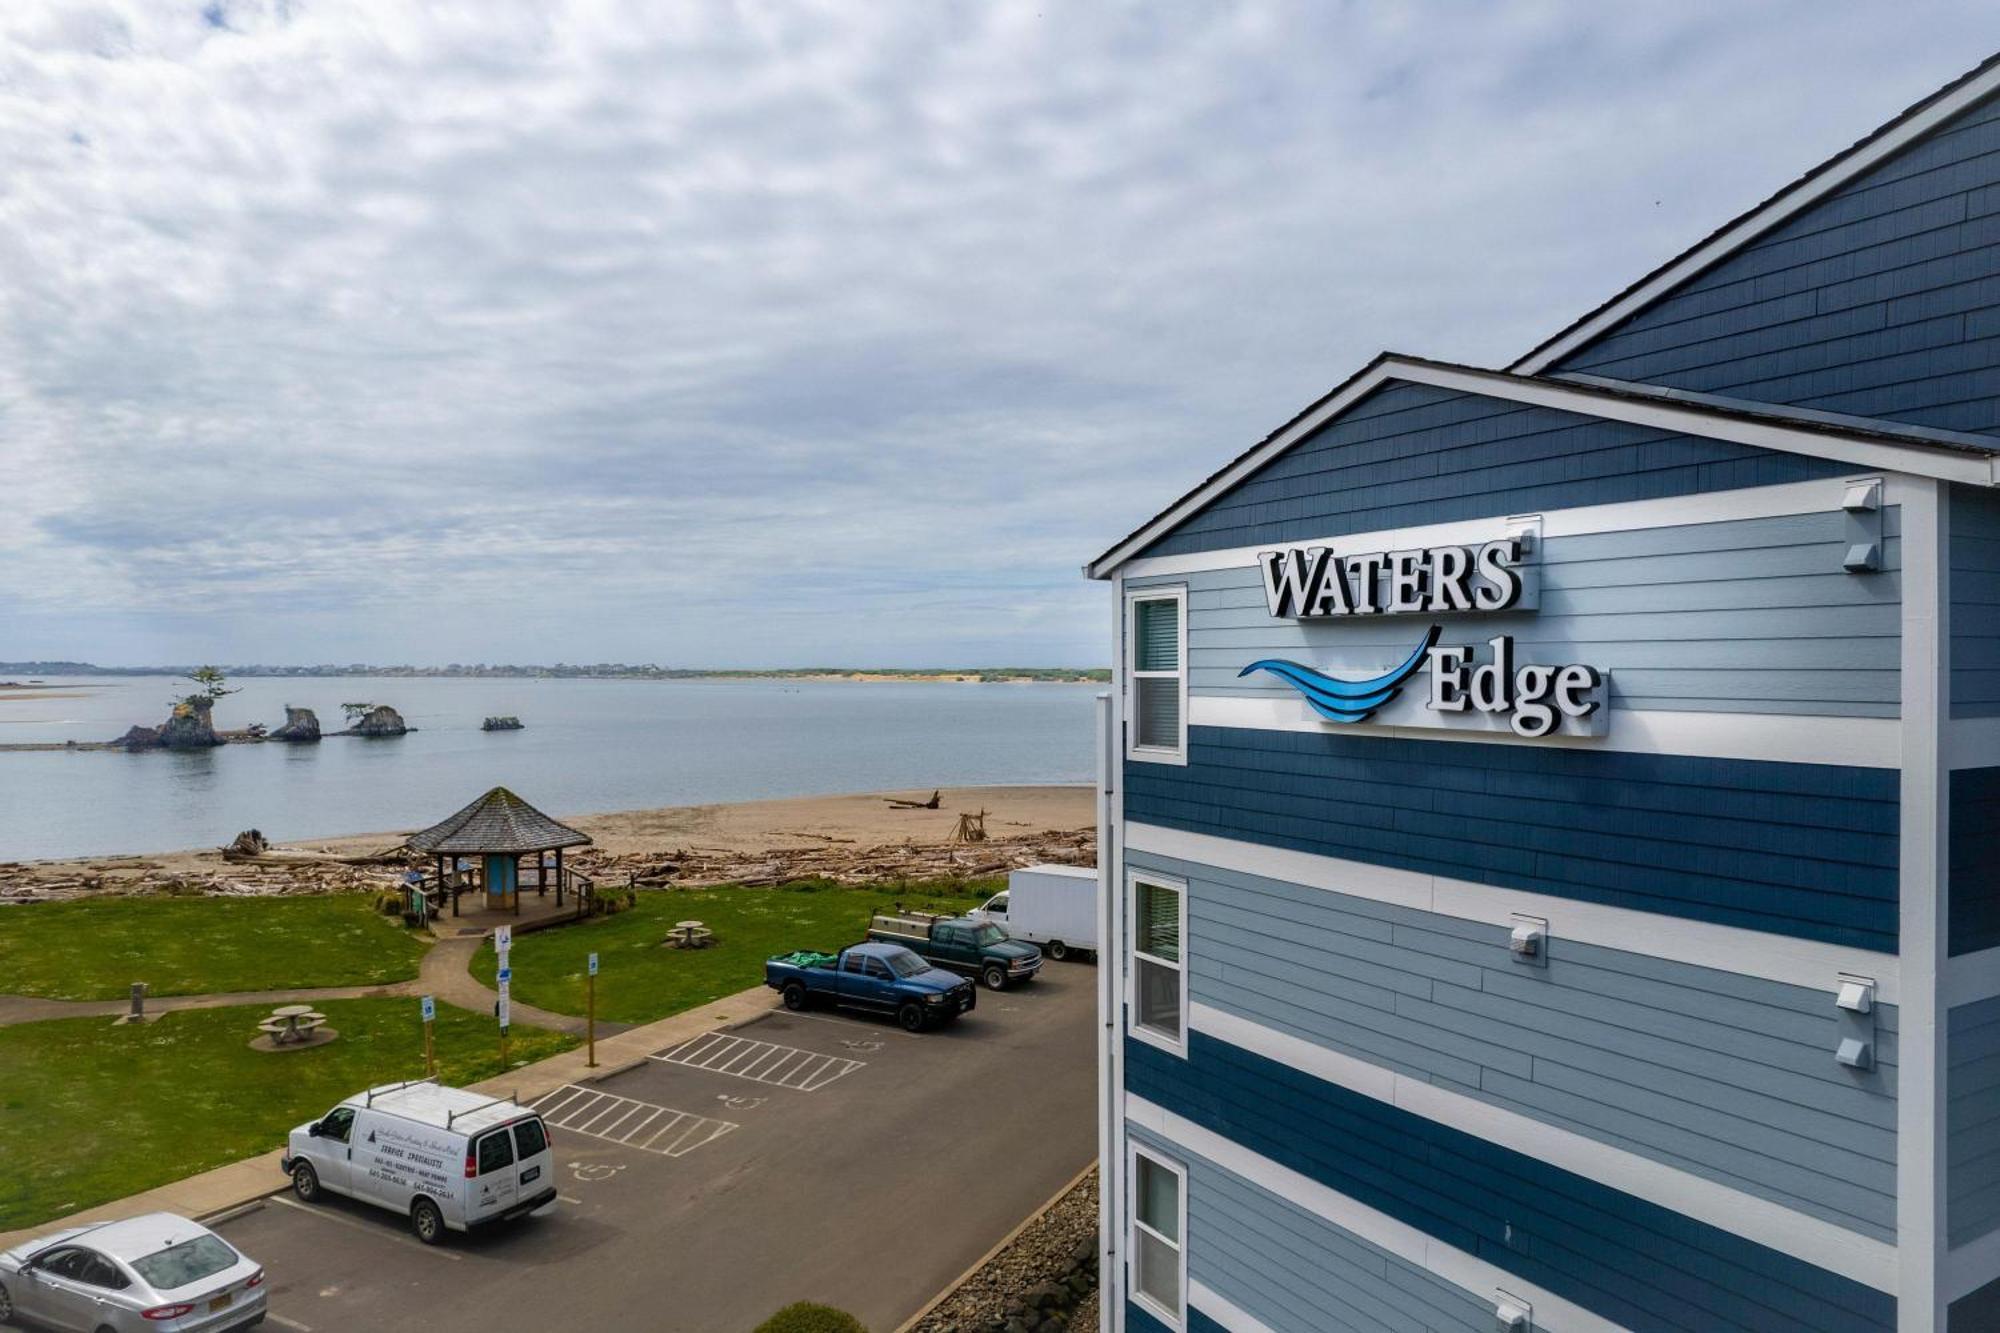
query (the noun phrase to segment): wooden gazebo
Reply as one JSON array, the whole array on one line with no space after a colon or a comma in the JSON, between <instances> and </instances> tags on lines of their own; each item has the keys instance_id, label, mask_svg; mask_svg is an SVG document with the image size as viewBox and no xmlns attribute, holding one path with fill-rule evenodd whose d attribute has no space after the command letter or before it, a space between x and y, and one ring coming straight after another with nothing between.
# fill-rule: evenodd
<instances>
[{"instance_id":1,"label":"wooden gazebo","mask_svg":"<svg viewBox=\"0 0 2000 1333\"><path fill-rule=\"evenodd\" d=\"M561 907L566 878L582 879L564 870L563 849L592 843L590 836L552 819L505 787L495 787L445 820L408 838L410 848L436 857L439 887L450 892L454 916L458 914L460 893L473 885L466 881L474 876L485 891L487 908L519 912L523 857L533 855L537 892L544 895L552 885ZM459 858L475 858L477 866L465 874L454 869ZM543 855L554 851L553 875Z\"/></svg>"}]
</instances>

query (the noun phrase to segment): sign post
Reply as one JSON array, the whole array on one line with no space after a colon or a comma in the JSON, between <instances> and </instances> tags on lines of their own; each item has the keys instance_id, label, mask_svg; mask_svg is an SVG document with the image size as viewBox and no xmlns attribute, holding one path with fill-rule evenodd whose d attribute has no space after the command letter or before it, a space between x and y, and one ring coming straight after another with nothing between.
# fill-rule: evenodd
<instances>
[{"instance_id":1,"label":"sign post","mask_svg":"<svg viewBox=\"0 0 2000 1333\"><path fill-rule=\"evenodd\" d=\"M511 926L502 925L495 928L494 941L498 962L496 981L498 997L496 1011L499 1027L501 1063L504 1071L508 1066L508 1036L510 1021L510 1009L509 996L511 976L509 957L511 946Z\"/></svg>"},{"instance_id":2,"label":"sign post","mask_svg":"<svg viewBox=\"0 0 2000 1333\"><path fill-rule=\"evenodd\" d=\"M598 972L598 954L593 952L588 955L587 978L587 1067L592 1068L598 1067L595 1056L595 979Z\"/></svg>"},{"instance_id":3,"label":"sign post","mask_svg":"<svg viewBox=\"0 0 2000 1333\"><path fill-rule=\"evenodd\" d=\"M421 998L421 1008L424 1044L425 1078L434 1077L436 1073L434 1054L433 1027L435 1016L435 1002L434 997L427 995Z\"/></svg>"}]
</instances>

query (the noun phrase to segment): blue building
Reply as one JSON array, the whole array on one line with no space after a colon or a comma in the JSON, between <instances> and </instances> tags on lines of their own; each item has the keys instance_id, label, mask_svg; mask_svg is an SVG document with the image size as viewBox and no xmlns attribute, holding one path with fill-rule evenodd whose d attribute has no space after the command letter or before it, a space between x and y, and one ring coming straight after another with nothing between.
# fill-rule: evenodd
<instances>
[{"instance_id":1,"label":"blue building","mask_svg":"<svg viewBox=\"0 0 2000 1333\"><path fill-rule=\"evenodd\" d=\"M1120 672L1104 716L1103 1136L1106 1327L1141 1331L1788 1330L2000 1330L2000 171L2000 60L1936 93L1501 371L1383 355L1089 565L1114 587Z\"/></svg>"}]
</instances>

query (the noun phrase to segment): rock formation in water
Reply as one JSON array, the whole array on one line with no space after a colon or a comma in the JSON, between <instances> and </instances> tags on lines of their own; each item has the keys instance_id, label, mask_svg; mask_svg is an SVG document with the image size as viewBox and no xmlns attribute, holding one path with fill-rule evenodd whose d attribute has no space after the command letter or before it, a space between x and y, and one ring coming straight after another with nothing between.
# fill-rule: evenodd
<instances>
[{"instance_id":1,"label":"rock formation in water","mask_svg":"<svg viewBox=\"0 0 2000 1333\"><path fill-rule=\"evenodd\" d=\"M484 719L481 730L488 732L523 729L524 725L518 717L510 715L503 716L490 716Z\"/></svg>"},{"instance_id":2,"label":"rock formation in water","mask_svg":"<svg viewBox=\"0 0 2000 1333\"><path fill-rule=\"evenodd\" d=\"M160 746L160 731L155 728L135 725L120 737L109 743L113 746L134 752L156 748Z\"/></svg>"},{"instance_id":3,"label":"rock formation in water","mask_svg":"<svg viewBox=\"0 0 2000 1333\"><path fill-rule=\"evenodd\" d=\"M409 730L402 717L393 707L386 705L375 705L352 726L346 734L368 737L402 736Z\"/></svg>"},{"instance_id":4,"label":"rock formation in water","mask_svg":"<svg viewBox=\"0 0 2000 1333\"><path fill-rule=\"evenodd\" d=\"M313 709L285 705L286 718L284 724L268 733L268 739L289 742L318 742L321 738L320 724Z\"/></svg>"},{"instance_id":5,"label":"rock formation in water","mask_svg":"<svg viewBox=\"0 0 2000 1333\"><path fill-rule=\"evenodd\" d=\"M164 749L189 750L214 747L227 743L215 731L212 721L213 699L195 695L175 705L167 722L158 731L158 742Z\"/></svg>"}]
</instances>

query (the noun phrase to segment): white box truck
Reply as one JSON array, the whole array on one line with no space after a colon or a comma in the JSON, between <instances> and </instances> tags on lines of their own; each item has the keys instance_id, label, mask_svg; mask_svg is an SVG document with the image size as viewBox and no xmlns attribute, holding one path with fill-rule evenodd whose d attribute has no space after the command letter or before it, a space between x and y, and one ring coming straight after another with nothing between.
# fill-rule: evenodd
<instances>
[{"instance_id":1,"label":"white box truck","mask_svg":"<svg viewBox=\"0 0 2000 1333\"><path fill-rule=\"evenodd\" d=\"M1010 871L1008 888L967 916L1002 924L1013 937L1039 945L1050 959L1061 960L1078 954L1094 958L1097 950L1097 869L1089 866L1041 865Z\"/></svg>"}]
</instances>

